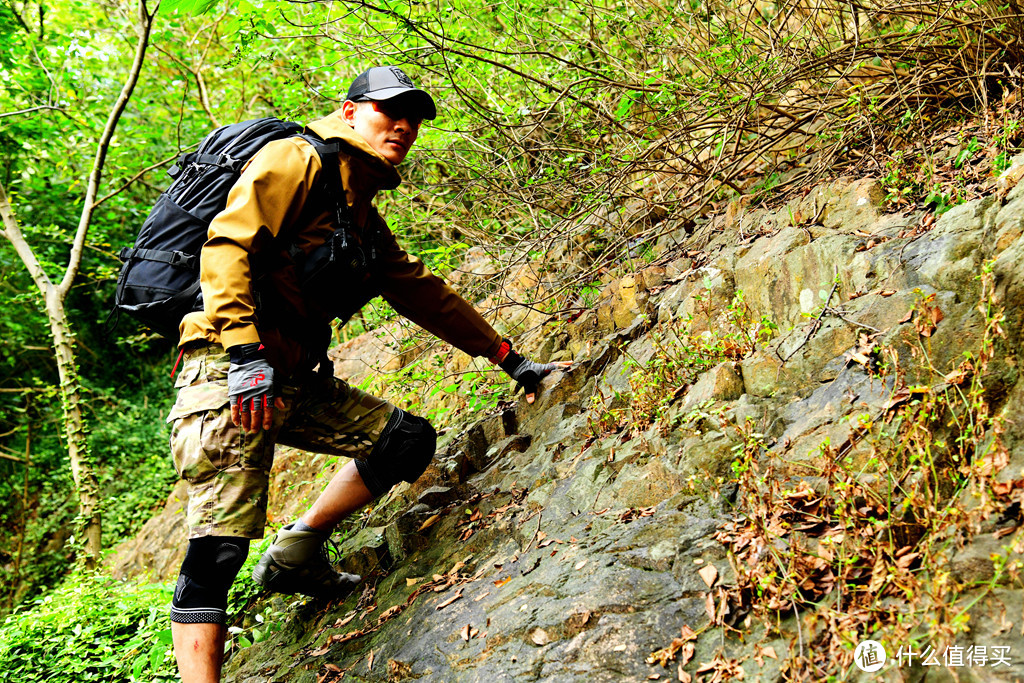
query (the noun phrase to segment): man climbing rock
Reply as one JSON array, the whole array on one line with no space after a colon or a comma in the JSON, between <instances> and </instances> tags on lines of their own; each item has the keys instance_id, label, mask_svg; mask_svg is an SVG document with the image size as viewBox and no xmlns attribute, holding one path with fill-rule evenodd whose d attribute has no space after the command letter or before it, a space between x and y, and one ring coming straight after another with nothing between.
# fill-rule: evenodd
<instances>
[{"instance_id":1,"label":"man climbing rock","mask_svg":"<svg viewBox=\"0 0 1024 683\"><path fill-rule=\"evenodd\" d=\"M435 452L436 434L429 422L336 379L326 353L333 318L345 320L379 294L401 314L470 355L488 357L525 388L530 403L542 378L563 364L538 364L523 358L462 298L401 247L371 203L378 191L395 188L401 181L395 166L403 161L415 141L422 121L436 117L435 102L397 67L370 68L355 79L340 110L307 126L307 135L270 142L250 162L231 191L226 208L213 220L201 256L200 276L204 309L185 316L179 330L184 363L176 381L177 400L168 419L173 423L171 445L176 471L189 482L189 543L170 610L175 653L184 683L219 681L224 646L227 593L247 555L250 540L264 537L269 476L275 444L354 458L335 474L314 505L299 519L280 530L252 574L268 590L328 598L343 597L361 578L334 570L324 546L336 524L401 481L413 482L424 472ZM338 156L320 156L313 144L319 140L339 144Z\"/></svg>"}]
</instances>

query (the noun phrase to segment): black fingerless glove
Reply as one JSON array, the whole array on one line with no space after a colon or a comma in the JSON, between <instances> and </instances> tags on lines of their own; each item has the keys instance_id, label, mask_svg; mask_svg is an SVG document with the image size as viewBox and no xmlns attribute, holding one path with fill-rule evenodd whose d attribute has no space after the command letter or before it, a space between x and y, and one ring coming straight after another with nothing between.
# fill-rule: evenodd
<instances>
[{"instance_id":1,"label":"black fingerless glove","mask_svg":"<svg viewBox=\"0 0 1024 683\"><path fill-rule=\"evenodd\" d=\"M229 399L232 405L237 404L242 412L265 408L273 400L273 391L274 373L263 352L263 345L258 342L233 346L228 349L230 361L228 372L228 389Z\"/></svg>"},{"instance_id":2,"label":"black fingerless glove","mask_svg":"<svg viewBox=\"0 0 1024 683\"><path fill-rule=\"evenodd\" d=\"M523 387L528 395L536 393L540 381L558 367L555 363L538 363L528 360L512 349L511 342L506 339L502 343L497 354L489 360L500 366L517 384L517 391L519 387Z\"/></svg>"}]
</instances>

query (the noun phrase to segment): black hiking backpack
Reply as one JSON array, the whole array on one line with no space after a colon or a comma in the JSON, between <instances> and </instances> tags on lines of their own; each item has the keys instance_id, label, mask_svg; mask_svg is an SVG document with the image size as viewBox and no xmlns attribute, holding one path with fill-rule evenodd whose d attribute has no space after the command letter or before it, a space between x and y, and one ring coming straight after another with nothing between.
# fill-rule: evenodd
<instances>
[{"instance_id":1,"label":"black hiking backpack","mask_svg":"<svg viewBox=\"0 0 1024 683\"><path fill-rule=\"evenodd\" d=\"M139 231L133 247L122 249L119 256L123 263L117 282L113 315L123 311L169 339L176 340L181 319L192 311L202 309L199 275L199 254L207 238L209 224L225 207L230 189L240 177L242 167L264 146L272 141L302 134L302 128L299 124L268 117L220 127L206 137L195 152L182 155L167 172L175 181L158 199ZM302 135L313 145L321 158L338 152L340 146ZM337 215L340 227L348 228L347 206L338 201ZM337 164L326 164L325 168L334 168Z\"/></svg>"}]
</instances>

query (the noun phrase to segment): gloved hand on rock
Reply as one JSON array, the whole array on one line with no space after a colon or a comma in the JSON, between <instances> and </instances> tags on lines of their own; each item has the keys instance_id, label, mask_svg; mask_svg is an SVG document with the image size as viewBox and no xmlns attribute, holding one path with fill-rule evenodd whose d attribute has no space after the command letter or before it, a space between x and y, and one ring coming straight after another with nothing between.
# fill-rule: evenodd
<instances>
[{"instance_id":1,"label":"gloved hand on rock","mask_svg":"<svg viewBox=\"0 0 1024 683\"><path fill-rule=\"evenodd\" d=\"M536 392L541 380L555 370L564 369L571 366L571 362L566 361L547 363L538 363L527 359L513 349L510 340L503 340L498 352L490 360L498 365L513 379L517 382L517 390L521 387L525 389L527 402L532 404L535 400Z\"/></svg>"}]
</instances>

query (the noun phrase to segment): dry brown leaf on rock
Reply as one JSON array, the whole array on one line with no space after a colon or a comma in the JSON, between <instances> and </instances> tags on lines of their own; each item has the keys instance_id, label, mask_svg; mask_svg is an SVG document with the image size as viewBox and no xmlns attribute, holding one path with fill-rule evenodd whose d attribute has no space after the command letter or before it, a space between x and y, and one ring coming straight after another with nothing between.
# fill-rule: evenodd
<instances>
[{"instance_id":1,"label":"dry brown leaf on rock","mask_svg":"<svg viewBox=\"0 0 1024 683\"><path fill-rule=\"evenodd\" d=\"M944 381L951 385L959 385L963 383L968 379L974 375L974 368L973 364L965 360L959 365L957 369L944 376Z\"/></svg>"},{"instance_id":2,"label":"dry brown leaf on rock","mask_svg":"<svg viewBox=\"0 0 1024 683\"><path fill-rule=\"evenodd\" d=\"M919 302L918 306L920 314L915 321L915 328L921 336L928 337L932 336L938 325L944 318L944 314L938 306L933 304L935 297L934 293Z\"/></svg>"},{"instance_id":3,"label":"dry brown leaf on rock","mask_svg":"<svg viewBox=\"0 0 1024 683\"><path fill-rule=\"evenodd\" d=\"M538 646L543 646L549 644L552 640L549 634L543 628L535 628L530 635L531 641Z\"/></svg>"},{"instance_id":4,"label":"dry brown leaf on rock","mask_svg":"<svg viewBox=\"0 0 1024 683\"><path fill-rule=\"evenodd\" d=\"M417 531L417 533L424 531L432 526L441 518L441 514L435 514L431 516L421 524Z\"/></svg>"},{"instance_id":5,"label":"dry brown leaf on rock","mask_svg":"<svg viewBox=\"0 0 1024 683\"><path fill-rule=\"evenodd\" d=\"M458 600L462 598L462 594L461 589L458 593L441 603L436 606L435 610L440 610L450 605Z\"/></svg>"},{"instance_id":6,"label":"dry brown leaf on rock","mask_svg":"<svg viewBox=\"0 0 1024 683\"><path fill-rule=\"evenodd\" d=\"M353 620L357 616L357 612L354 610L349 613L349 614L342 618L337 619L332 625L332 628L340 628L344 626Z\"/></svg>"},{"instance_id":7,"label":"dry brown leaf on rock","mask_svg":"<svg viewBox=\"0 0 1024 683\"><path fill-rule=\"evenodd\" d=\"M698 572L702 579L709 589L713 587L718 577L718 571L713 565L709 564L701 568Z\"/></svg>"},{"instance_id":8,"label":"dry brown leaf on rock","mask_svg":"<svg viewBox=\"0 0 1024 683\"><path fill-rule=\"evenodd\" d=\"M759 666L764 666L764 658L768 658L778 660L778 656L773 646L768 646L758 647L757 653L754 657Z\"/></svg>"},{"instance_id":9,"label":"dry brown leaf on rock","mask_svg":"<svg viewBox=\"0 0 1024 683\"><path fill-rule=\"evenodd\" d=\"M696 634L687 626L683 626L682 635L674 640L667 646L650 654L646 659L646 664L659 664L667 669L669 662L678 660L679 666L685 666L692 658L695 651L695 646L693 642L696 638Z\"/></svg>"},{"instance_id":10,"label":"dry brown leaf on rock","mask_svg":"<svg viewBox=\"0 0 1024 683\"><path fill-rule=\"evenodd\" d=\"M378 624L381 624L399 614L407 606L403 604L399 604L387 609L378 619Z\"/></svg>"}]
</instances>

